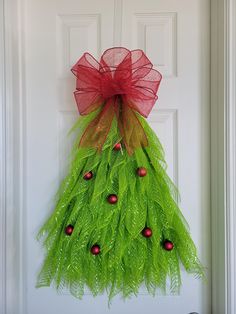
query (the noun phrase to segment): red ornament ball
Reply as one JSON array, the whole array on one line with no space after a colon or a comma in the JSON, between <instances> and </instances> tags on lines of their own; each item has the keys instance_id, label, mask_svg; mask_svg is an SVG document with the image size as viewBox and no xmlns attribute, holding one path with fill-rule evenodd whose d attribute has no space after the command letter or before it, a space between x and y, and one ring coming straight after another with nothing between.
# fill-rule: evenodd
<instances>
[{"instance_id":1,"label":"red ornament ball","mask_svg":"<svg viewBox=\"0 0 236 314\"><path fill-rule=\"evenodd\" d=\"M163 245L165 250L170 251L174 248L174 244L170 241L169 240L165 240Z\"/></svg>"},{"instance_id":2,"label":"red ornament ball","mask_svg":"<svg viewBox=\"0 0 236 314\"><path fill-rule=\"evenodd\" d=\"M86 180L88 180L92 179L93 175L92 171L85 173L86 174L82 177Z\"/></svg>"},{"instance_id":3,"label":"red ornament ball","mask_svg":"<svg viewBox=\"0 0 236 314\"><path fill-rule=\"evenodd\" d=\"M122 146L121 147L121 143L116 143L113 148L116 152L117 151L121 150Z\"/></svg>"},{"instance_id":4,"label":"red ornament ball","mask_svg":"<svg viewBox=\"0 0 236 314\"><path fill-rule=\"evenodd\" d=\"M137 174L139 177L143 177L147 175L147 169L143 167L139 167L137 170Z\"/></svg>"},{"instance_id":5,"label":"red ornament ball","mask_svg":"<svg viewBox=\"0 0 236 314\"><path fill-rule=\"evenodd\" d=\"M92 246L90 251L92 251L90 252L94 255L98 255L100 252L100 246L96 244Z\"/></svg>"},{"instance_id":6,"label":"red ornament ball","mask_svg":"<svg viewBox=\"0 0 236 314\"><path fill-rule=\"evenodd\" d=\"M118 200L118 199L117 195L113 194L110 194L107 198L108 202L111 204L116 204Z\"/></svg>"},{"instance_id":7,"label":"red ornament ball","mask_svg":"<svg viewBox=\"0 0 236 314\"><path fill-rule=\"evenodd\" d=\"M142 231L142 235L147 238L151 237L152 236L152 232L151 228L145 227Z\"/></svg>"},{"instance_id":8,"label":"red ornament ball","mask_svg":"<svg viewBox=\"0 0 236 314\"><path fill-rule=\"evenodd\" d=\"M66 235L70 235L69 236L72 234L74 227L72 225L68 225L67 227L66 225L65 231Z\"/></svg>"}]
</instances>

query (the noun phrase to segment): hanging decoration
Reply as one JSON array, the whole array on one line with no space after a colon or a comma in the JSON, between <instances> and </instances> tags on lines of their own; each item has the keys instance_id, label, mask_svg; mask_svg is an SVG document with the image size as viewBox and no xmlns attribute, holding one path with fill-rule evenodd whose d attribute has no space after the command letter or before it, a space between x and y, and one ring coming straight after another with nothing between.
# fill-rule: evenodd
<instances>
[{"instance_id":1,"label":"hanging decoration","mask_svg":"<svg viewBox=\"0 0 236 314\"><path fill-rule=\"evenodd\" d=\"M94 296L107 291L110 299L120 292L125 298L138 293L140 287L144 282L149 293L154 294L159 289L166 292L167 280L170 280L170 291L177 294L181 285L180 262L184 266L185 270L200 277L204 276L203 268L198 258L195 246L190 236L187 224L178 206L178 192L166 172L166 166L163 149L156 135L145 120L148 116L157 100L157 93L162 76L154 67L142 50L130 50L120 47L105 50L99 62L90 53L85 53L73 67L72 71L76 78L76 90L74 94L80 116L73 129L78 134L73 153L73 159L68 173L61 185L54 211L39 231L39 238L43 238L43 244L46 250L46 256L37 280L37 287L55 285L58 290L66 286L75 297L82 297L86 286L90 289Z\"/></svg>"}]
</instances>

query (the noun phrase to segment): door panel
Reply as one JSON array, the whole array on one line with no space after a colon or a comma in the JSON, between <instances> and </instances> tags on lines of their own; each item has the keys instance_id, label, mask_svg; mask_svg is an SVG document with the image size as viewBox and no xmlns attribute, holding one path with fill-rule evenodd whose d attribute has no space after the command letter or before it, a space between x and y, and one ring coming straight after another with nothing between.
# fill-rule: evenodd
<instances>
[{"instance_id":1,"label":"door panel","mask_svg":"<svg viewBox=\"0 0 236 314\"><path fill-rule=\"evenodd\" d=\"M67 133L78 116L73 96L75 80L69 69L84 52L88 51L97 57L107 48L120 44L130 48L142 48L163 75L159 96L159 100L149 118L149 122L158 135L165 149L169 174L179 188L181 195L181 207L191 229L192 236L199 250L200 257L210 274L209 171L209 38L209 1L199 0L177 2L173 0L162 1L150 0L115 0L66 0L55 1L38 0L32 1L26 0L25 21L25 37L26 135L27 153L25 162L27 171L26 192L24 264L28 274L25 279L26 290L25 301L28 314L54 313L115 314L121 313L130 314L140 314L147 310L163 314L175 313L180 314L195 312L203 314L210 313L210 279L206 285L183 272L183 286L179 296L158 296L154 298L144 293L141 288L139 296L124 302L117 296L108 310L107 296L92 297L88 291L82 301L76 299L63 290L59 296L53 288L35 289L36 276L43 259L43 250L35 240L38 228L53 209L54 197L60 182L66 172L73 137L68 137Z\"/></svg>"}]
</instances>

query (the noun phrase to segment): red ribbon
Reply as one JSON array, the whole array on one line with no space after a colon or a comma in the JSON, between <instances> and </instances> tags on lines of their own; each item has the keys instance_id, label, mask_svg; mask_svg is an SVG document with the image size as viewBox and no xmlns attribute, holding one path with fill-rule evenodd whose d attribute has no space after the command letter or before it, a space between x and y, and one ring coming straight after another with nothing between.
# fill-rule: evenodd
<instances>
[{"instance_id":1,"label":"red ribbon","mask_svg":"<svg viewBox=\"0 0 236 314\"><path fill-rule=\"evenodd\" d=\"M109 132L114 117L117 117L119 131L123 141L129 154L132 154L135 148L148 145L147 138L138 118L137 113L147 118L158 97L156 94L158 90L162 76L158 71L154 70L152 64L142 50L129 50L121 47L109 48L104 52L99 63L90 53L85 53L73 67L72 72L77 77L76 84L76 90L74 94L80 115L86 115L100 107L101 109L97 116L91 121L81 137L80 146L85 147L95 147L101 150Z\"/></svg>"}]
</instances>

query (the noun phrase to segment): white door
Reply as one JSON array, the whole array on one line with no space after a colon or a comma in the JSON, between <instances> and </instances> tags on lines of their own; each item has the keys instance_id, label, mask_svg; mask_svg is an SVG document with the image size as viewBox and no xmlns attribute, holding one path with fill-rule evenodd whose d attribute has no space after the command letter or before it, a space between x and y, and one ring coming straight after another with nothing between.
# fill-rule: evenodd
<instances>
[{"instance_id":1,"label":"white door","mask_svg":"<svg viewBox=\"0 0 236 314\"><path fill-rule=\"evenodd\" d=\"M211 270L210 259L209 155L209 29L210 22L209 9L209 1L203 0L144 0L49 0L25 0L24 22L25 26L25 49L26 131L25 135L26 151L25 161L26 169L26 205L24 219L24 254L25 272L24 276L25 286L22 297L25 303L25 314L75 314L79 313L88 314L140 314L148 312L164 314L184 314L193 313L206 314L211 312L210 274ZM93 298L88 292L82 300L78 300L62 290L59 296L53 288L35 289L36 275L40 268L44 253L40 245L35 239L38 229L53 208L54 197L60 181L65 174L70 147L73 140L67 133L78 116L72 93L75 87L75 79L69 70L83 52L88 51L97 58L107 48L120 45L130 48L142 48L164 77L159 90L159 99L149 118L151 125L157 133L164 146L169 167L168 171L181 192L181 207L191 229L191 233L198 249L200 258L207 269L208 282L204 283L183 272L182 277L183 281L181 293L177 296L158 296L154 298L140 291L140 295L124 302L117 296L109 310L106 295Z\"/></svg>"}]
</instances>

